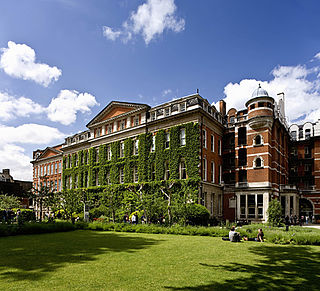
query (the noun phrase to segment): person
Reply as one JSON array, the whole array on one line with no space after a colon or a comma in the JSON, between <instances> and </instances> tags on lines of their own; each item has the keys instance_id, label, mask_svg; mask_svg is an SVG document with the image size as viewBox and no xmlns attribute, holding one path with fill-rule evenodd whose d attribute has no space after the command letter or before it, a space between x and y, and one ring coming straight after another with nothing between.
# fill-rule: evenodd
<instances>
[{"instance_id":1,"label":"person","mask_svg":"<svg viewBox=\"0 0 320 291\"><path fill-rule=\"evenodd\" d=\"M128 215L126 213L123 217L123 223L127 223L128 219Z\"/></svg>"},{"instance_id":2,"label":"person","mask_svg":"<svg viewBox=\"0 0 320 291\"><path fill-rule=\"evenodd\" d=\"M132 223L132 224L136 224L136 214L133 214L131 219Z\"/></svg>"},{"instance_id":3,"label":"person","mask_svg":"<svg viewBox=\"0 0 320 291\"><path fill-rule=\"evenodd\" d=\"M308 225L309 220L309 216L307 214L306 219L306 225Z\"/></svg>"},{"instance_id":4,"label":"person","mask_svg":"<svg viewBox=\"0 0 320 291\"><path fill-rule=\"evenodd\" d=\"M264 240L264 234L261 228L258 230L257 239L258 242L263 242Z\"/></svg>"},{"instance_id":5,"label":"person","mask_svg":"<svg viewBox=\"0 0 320 291\"><path fill-rule=\"evenodd\" d=\"M229 240L232 242L240 242L240 235L239 233L235 231L235 226L232 226L229 232Z\"/></svg>"}]
</instances>

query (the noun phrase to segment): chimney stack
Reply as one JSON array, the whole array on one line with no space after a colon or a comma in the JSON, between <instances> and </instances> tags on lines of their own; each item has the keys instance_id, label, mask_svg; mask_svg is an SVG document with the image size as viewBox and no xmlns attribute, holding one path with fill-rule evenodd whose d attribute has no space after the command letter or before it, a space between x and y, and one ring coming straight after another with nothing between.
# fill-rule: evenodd
<instances>
[{"instance_id":1,"label":"chimney stack","mask_svg":"<svg viewBox=\"0 0 320 291\"><path fill-rule=\"evenodd\" d=\"M226 114L226 102L224 100L220 100L219 103L219 112L222 114L223 118Z\"/></svg>"}]
</instances>

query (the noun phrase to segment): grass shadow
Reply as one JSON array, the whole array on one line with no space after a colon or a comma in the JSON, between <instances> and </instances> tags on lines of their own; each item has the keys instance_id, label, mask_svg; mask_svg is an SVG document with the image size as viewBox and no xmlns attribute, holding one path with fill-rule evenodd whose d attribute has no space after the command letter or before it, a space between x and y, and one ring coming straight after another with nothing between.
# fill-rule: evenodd
<instances>
[{"instance_id":1,"label":"grass shadow","mask_svg":"<svg viewBox=\"0 0 320 291\"><path fill-rule=\"evenodd\" d=\"M309 247L293 246L259 246L250 247L249 251L257 257L257 263L253 265L249 265L244 262L225 265L210 265L200 263L199 267L210 268L215 272L225 272L240 273L239 278L227 280L223 282L211 282L210 284L195 286L188 286L179 288L173 287L165 287L166 289L175 290L241 290L307 290L320 290L320 247L318 251L313 250Z\"/></svg>"},{"instance_id":2,"label":"grass shadow","mask_svg":"<svg viewBox=\"0 0 320 291\"><path fill-rule=\"evenodd\" d=\"M136 237L107 232L81 231L74 231L72 232L48 234L0 238L1 245L0 252L0 279L23 280L39 280L48 274L69 263L79 264L95 260L98 255L109 252L135 252L159 243L161 241L148 238Z\"/></svg>"}]
</instances>

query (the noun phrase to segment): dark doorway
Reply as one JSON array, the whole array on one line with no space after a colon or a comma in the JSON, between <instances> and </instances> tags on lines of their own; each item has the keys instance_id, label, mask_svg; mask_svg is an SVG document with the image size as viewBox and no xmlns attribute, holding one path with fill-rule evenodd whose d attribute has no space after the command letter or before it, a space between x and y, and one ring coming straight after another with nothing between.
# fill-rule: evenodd
<instances>
[{"instance_id":1,"label":"dark doorway","mask_svg":"<svg viewBox=\"0 0 320 291\"><path fill-rule=\"evenodd\" d=\"M309 216L309 217L313 215L313 206L311 202L307 199L306 198L302 198L299 200L300 210L300 216Z\"/></svg>"}]
</instances>

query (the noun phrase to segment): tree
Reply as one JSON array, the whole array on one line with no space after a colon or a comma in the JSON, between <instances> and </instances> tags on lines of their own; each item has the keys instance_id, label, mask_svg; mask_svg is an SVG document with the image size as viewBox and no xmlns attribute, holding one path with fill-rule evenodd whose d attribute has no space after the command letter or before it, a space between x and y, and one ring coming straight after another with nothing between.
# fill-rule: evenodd
<instances>
[{"instance_id":1,"label":"tree","mask_svg":"<svg viewBox=\"0 0 320 291\"><path fill-rule=\"evenodd\" d=\"M55 195L51 188L46 186L47 184L47 180L47 178L42 186L42 183L40 189L33 188L31 191L31 197L39 208L40 216L39 220L42 221L43 208L49 208L54 205L55 205Z\"/></svg>"},{"instance_id":2,"label":"tree","mask_svg":"<svg viewBox=\"0 0 320 291\"><path fill-rule=\"evenodd\" d=\"M16 196L0 195L0 209L7 209L18 208L20 207L20 203L19 198L15 197Z\"/></svg>"},{"instance_id":3,"label":"tree","mask_svg":"<svg viewBox=\"0 0 320 291\"><path fill-rule=\"evenodd\" d=\"M268 223L273 226L281 226L282 222L282 209L281 204L278 199L274 199L269 202L269 206L267 211L268 219Z\"/></svg>"},{"instance_id":4,"label":"tree","mask_svg":"<svg viewBox=\"0 0 320 291\"><path fill-rule=\"evenodd\" d=\"M55 193L56 199L56 208L60 209L62 208L63 209L67 219L71 219L73 213L81 211L83 207L83 203L87 202L86 201L86 191L81 189L77 190L63 190L65 191Z\"/></svg>"}]
</instances>

